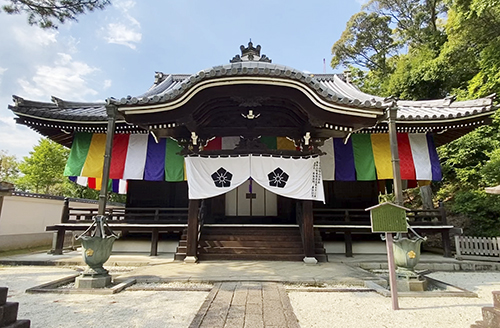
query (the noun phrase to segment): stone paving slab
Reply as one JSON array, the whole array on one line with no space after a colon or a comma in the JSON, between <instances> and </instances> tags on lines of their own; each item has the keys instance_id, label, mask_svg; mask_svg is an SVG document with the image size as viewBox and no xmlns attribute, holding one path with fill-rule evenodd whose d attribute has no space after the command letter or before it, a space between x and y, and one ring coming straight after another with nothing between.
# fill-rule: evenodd
<instances>
[{"instance_id":1,"label":"stone paving slab","mask_svg":"<svg viewBox=\"0 0 500 328\"><path fill-rule=\"evenodd\" d=\"M300 328L299 324L291 306L290 300L281 283L265 282L222 282L216 284L210 293L188 328Z\"/></svg>"}]
</instances>

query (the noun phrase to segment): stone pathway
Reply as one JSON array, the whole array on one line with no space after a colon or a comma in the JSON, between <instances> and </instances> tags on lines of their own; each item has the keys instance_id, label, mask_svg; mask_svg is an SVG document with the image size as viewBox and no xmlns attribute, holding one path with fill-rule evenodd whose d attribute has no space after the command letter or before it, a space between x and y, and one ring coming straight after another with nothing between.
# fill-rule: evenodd
<instances>
[{"instance_id":1,"label":"stone pathway","mask_svg":"<svg viewBox=\"0 0 500 328\"><path fill-rule=\"evenodd\" d=\"M281 283L259 282L222 282L215 285L188 328L300 328L293 310L288 296L284 288Z\"/></svg>"}]
</instances>

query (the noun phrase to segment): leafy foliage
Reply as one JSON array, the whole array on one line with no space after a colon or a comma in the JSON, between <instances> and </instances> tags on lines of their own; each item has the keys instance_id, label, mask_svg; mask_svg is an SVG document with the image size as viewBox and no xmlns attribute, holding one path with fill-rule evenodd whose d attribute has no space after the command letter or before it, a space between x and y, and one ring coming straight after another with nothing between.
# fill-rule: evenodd
<instances>
[{"instance_id":1,"label":"leafy foliage","mask_svg":"<svg viewBox=\"0 0 500 328\"><path fill-rule=\"evenodd\" d=\"M43 29L57 28L56 22L62 24L69 20L77 20L77 16L87 12L91 12L97 9L103 9L110 4L110 0L8 0L9 4L3 6L2 10L9 14L15 14L26 13L28 16L28 23L31 25L37 25Z\"/></svg>"},{"instance_id":2,"label":"leafy foliage","mask_svg":"<svg viewBox=\"0 0 500 328\"><path fill-rule=\"evenodd\" d=\"M23 175L17 181L17 187L23 190L37 193L56 194L64 180L63 174L65 166L70 150L48 139L43 138L39 140L38 145L34 146L33 151L31 151L29 156L25 157L19 166L20 171Z\"/></svg>"},{"instance_id":3,"label":"leafy foliage","mask_svg":"<svg viewBox=\"0 0 500 328\"><path fill-rule=\"evenodd\" d=\"M332 66L355 64L369 69L387 73L388 69L386 58L397 49L397 45L391 37L391 30L389 26L390 18L373 13L360 12L351 17L347 24L346 30L342 33L341 37L334 45L332 49L333 57L331 62Z\"/></svg>"},{"instance_id":4,"label":"leafy foliage","mask_svg":"<svg viewBox=\"0 0 500 328\"><path fill-rule=\"evenodd\" d=\"M19 164L15 156L9 155L6 151L0 150L0 181L8 182L13 183L15 182L19 174L19 170L18 166Z\"/></svg>"},{"instance_id":5,"label":"leafy foliage","mask_svg":"<svg viewBox=\"0 0 500 328\"><path fill-rule=\"evenodd\" d=\"M394 46L382 57L378 57L377 65L367 65L363 60L367 55L375 52L374 48L348 47L364 40L370 40L369 29L354 28L349 22L341 40L334 45L332 67L348 64L353 83L365 92L387 97L391 95L404 99L435 99L455 95L460 100L483 97L500 92L500 0L372 0L350 20L361 17L377 17L376 21L391 30L384 35L384 40L392 40ZM500 235L500 208L499 195L489 195L484 192L484 187L500 184L500 114L496 113L491 125L482 127L440 148L439 153L442 163L443 181L432 186L438 188L437 197L446 200L446 205L452 212L468 216L470 220L469 232L476 235ZM342 53L334 51L343 47L351 51Z\"/></svg>"}]
</instances>

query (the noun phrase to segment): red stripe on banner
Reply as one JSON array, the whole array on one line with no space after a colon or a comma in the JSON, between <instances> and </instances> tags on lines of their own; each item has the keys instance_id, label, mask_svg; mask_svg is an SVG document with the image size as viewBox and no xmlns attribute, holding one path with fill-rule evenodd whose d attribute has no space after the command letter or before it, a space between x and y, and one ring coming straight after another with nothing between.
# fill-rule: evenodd
<instances>
[{"instance_id":1,"label":"red stripe on banner","mask_svg":"<svg viewBox=\"0 0 500 328\"><path fill-rule=\"evenodd\" d=\"M410 145L409 138L407 133L398 133L397 135L398 149L400 161L401 179L406 180L416 180L416 175L415 168Z\"/></svg>"},{"instance_id":2,"label":"red stripe on banner","mask_svg":"<svg viewBox=\"0 0 500 328\"><path fill-rule=\"evenodd\" d=\"M96 178L89 177L88 180L88 188L95 189L96 189Z\"/></svg>"},{"instance_id":3,"label":"red stripe on banner","mask_svg":"<svg viewBox=\"0 0 500 328\"><path fill-rule=\"evenodd\" d=\"M115 134L113 141L112 153L111 158L110 179L122 179L124 171L126 159L129 140L130 134Z\"/></svg>"},{"instance_id":4,"label":"red stripe on banner","mask_svg":"<svg viewBox=\"0 0 500 328\"><path fill-rule=\"evenodd\" d=\"M208 142L208 143L204 148L204 150L221 150L222 148L222 139L221 137L217 137Z\"/></svg>"}]
</instances>

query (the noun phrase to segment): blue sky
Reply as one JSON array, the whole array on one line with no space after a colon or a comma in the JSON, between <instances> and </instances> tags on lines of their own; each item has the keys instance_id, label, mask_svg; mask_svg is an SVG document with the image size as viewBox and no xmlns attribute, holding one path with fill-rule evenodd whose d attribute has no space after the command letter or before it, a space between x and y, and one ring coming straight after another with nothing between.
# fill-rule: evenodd
<instances>
[{"instance_id":1,"label":"blue sky","mask_svg":"<svg viewBox=\"0 0 500 328\"><path fill-rule=\"evenodd\" d=\"M10 16L0 12L0 122L0 149L20 158L26 156L39 139L39 135L25 127L14 124L14 116L8 108L14 94L30 100L49 101L51 96L74 101L102 101L109 97L120 98L129 95L140 95L153 84L155 72L192 74L210 67L228 63L233 56L240 53L239 46L248 44L250 37L254 45L261 44L262 50L275 63L314 73L323 73L323 59L326 59L326 73L336 72L329 66L332 45L338 40L349 18L361 9L363 0L266 0L258 0L242 2L222 0L209 1L203 0L150 0L146 1L114 0L113 5L102 11L80 16L78 22L70 22L60 26L58 30L44 30L28 25L25 15ZM7 1L0 0L0 5Z\"/></svg>"}]
</instances>

